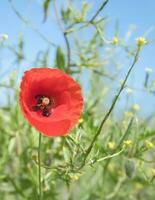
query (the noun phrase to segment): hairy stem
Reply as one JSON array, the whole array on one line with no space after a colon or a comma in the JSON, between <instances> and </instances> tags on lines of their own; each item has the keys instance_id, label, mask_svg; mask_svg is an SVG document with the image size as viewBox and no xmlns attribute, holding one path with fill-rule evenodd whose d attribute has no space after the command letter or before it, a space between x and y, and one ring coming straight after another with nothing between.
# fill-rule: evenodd
<instances>
[{"instance_id":1,"label":"hairy stem","mask_svg":"<svg viewBox=\"0 0 155 200\"><path fill-rule=\"evenodd\" d=\"M38 151L38 177L39 191L38 199L41 200L42 200L42 191L41 176L41 140L42 136L40 132L39 134L39 138Z\"/></svg>"}]
</instances>

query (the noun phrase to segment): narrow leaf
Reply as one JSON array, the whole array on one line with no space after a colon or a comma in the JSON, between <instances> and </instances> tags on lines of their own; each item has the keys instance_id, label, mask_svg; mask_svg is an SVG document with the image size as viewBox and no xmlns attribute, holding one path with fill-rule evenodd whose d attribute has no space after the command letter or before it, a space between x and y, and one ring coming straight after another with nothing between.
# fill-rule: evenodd
<instances>
[{"instance_id":1,"label":"narrow leaf","mask_svg":"<svg viewBox=\"0 0 155 200\"><path fill-rule=\"evenodd\" d=\"M56 64L58 68L63 70L65 66L65 58L63 53L60 47L58 47L56 53Z\"/></svg>"},{"instance_id":2,"label":"narrow leaf","mask_svg":"<svg viewBox=\"0 0 155 200\"><path fill-rule=\"evenodd\" d=\"M43 5L44 14L44 18L43 21L45 22L47 20L48 12L49 7L51 0L44 0Z\"/></svg>"}]
</instances>

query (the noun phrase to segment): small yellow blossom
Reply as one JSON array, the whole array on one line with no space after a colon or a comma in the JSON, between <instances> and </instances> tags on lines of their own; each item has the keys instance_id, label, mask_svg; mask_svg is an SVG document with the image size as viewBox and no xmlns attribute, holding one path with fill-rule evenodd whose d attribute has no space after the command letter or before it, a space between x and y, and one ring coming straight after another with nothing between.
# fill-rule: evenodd
<instances>
[{"instance_id":1,"label":"small yellow blossom","mask_svg":"<svg viewBox=\"0 0 155 200\"><path fill-rule=\"evenodd\" d=\"M151 174L154 178L155 176L155 168L152 168L151 170Z\"/></svg>"},{"instance_id":2,"label":"small yellow blossom","mask_svg":"<svg viewBox=\"0 0 155 200\"><path fill-rule=\"evenodd\" d=\"M107 147L109 148L107 149L113 150L115 146L115 143L113 142L108 142Z\"/></svg>"},{"instance_id":3,"label":"small yellow blossom","mask_svg":"<svg viewBox=\"0 0 155 200\"><path fill-rule=\"evenodd\" d=\"M80 118L78 122L80 123L78 124L82 124L84 122L83 118Z\"/></svg>"},{"instance_id":4,"label":"small yellow blossom","mask_svg":"<svg viewBox=\"0 0 155 200\"><path fill-rule=\"evenodd\" d=\"M128 148L132 146L133 142L132 140L125 140L123 143L123 147L126 148Z\"/></svg>"},{"instance_id":5,"label":"small yellow blossom","mask_svg":"<svg viewBox=\"0 0 155 200\"><path fill-rule=\"evenodd\" d=\"M140 106L138 104L134 104L132 107L133 111L137 112L138 110L139 112Z\"/></svg>"},{"instance_id":6,"label":"small yellow blossom","mask_svg":"<svg viewBox=\"0 0 155 200\"><path fill-rule=\"evenodd\" d=\"M70 176L70 177L72 181L77 181L80 177L82 174L81 173L77 173L75 174L71 173Z\"/></svg>"},{"instance_id":7,"label":"small yellow blossom","mask_svg":"<svg viewBox=\"0 0 155 200\"><path fill-rule=\"evenodd\" d=\"M139 37L136 39L136 43L138 47L142 47L141 46L146 44L147 43L145 38L143 37Z\"/></svg>"},{"instance_id":8,"label":"small yellow blossom","mask_svg":"<svg viewBox=\"0 0 155 200\"><path fill-rule=\"evenodd\" d=\"M147 67L146 66L145 71L147 74L151 74L152 73L152 69Z\"/></svg>"},{"instance_id":9,"label":"small yellow blossom","mask_svg":"<svg viewBox=\"0 0 155 200\"><path fill-rule=\"evenodd\" d=\"M145 148L150 149L152 149L154 147L153 143L147 140L144 142L144 144Z\"/></svg>"},{"instance_id":10,"label":"small yellow blossom","mask_svg":"<svg viewBox=\"0 0 155 200\"><path fill-rule=\"evenodd\" d=\"M119 38L116 36L115 35L112 39L112 44L114 45L118 45L119 41Z\"/></svg>"},{"instance_id":11,"label":"small yellow blossom","mask_svg":"<svg viewBox=\"0 0 155 200\"><path fill-rule=\"evenodd\" d=\"M79 176L75 175L71 177L73 178L72 179L73 181L77 181L79 178Z\"/></svg>"}]
</instances>

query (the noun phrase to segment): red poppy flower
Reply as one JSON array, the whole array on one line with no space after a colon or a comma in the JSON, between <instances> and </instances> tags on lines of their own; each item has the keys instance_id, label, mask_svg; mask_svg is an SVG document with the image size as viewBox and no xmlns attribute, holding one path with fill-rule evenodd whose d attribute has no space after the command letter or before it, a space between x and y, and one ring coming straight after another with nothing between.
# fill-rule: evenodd
<instances>
[{"instance_id":1,"label":"red poppy flower","mask_svg":"<svg viewBox=\"0 0 155 200\"><path fill-rule=\"evenodd\" d=\"M24 116L32 126L42 133L47 136L61 136L66 134L73 126L77 121L79 119L83 104L83 101L79 84L74 81L70 76L66 74L62 71L57 69L41 68L34 68L25 72L21 82L20 89L19 102Z\"/></svg>"}]
</instances>

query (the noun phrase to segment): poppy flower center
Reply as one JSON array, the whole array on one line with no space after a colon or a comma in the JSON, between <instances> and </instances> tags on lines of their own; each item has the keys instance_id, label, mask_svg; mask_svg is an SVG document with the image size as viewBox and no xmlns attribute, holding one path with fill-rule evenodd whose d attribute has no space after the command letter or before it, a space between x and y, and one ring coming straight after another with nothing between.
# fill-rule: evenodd
<instances>
[{"instance_id":1,"label":"poppy flower center","mask_svg":"<svg viewBox=\"0 0 155 200\"><path fill-rule=\"evenodd\" d=\"M42 105L47 106L50 104L50 99L46 97L43 97L42 101Z\"/></svg>"},{"instance_id":2,"label":"poppy flower center","mask_svg":"<svg viewBox=\"0 0 155 200\"><path fill-rule=\"evenodd\" d=\"M42 113L42 115L46 117L50 116L51 112L51 109L54 104L54 103L53 99L43 95L38 95L35 97L36 101L36 105L35 105L32 107L33 111L38 112L38 111Z\"/></svg>"}]
</instances>

